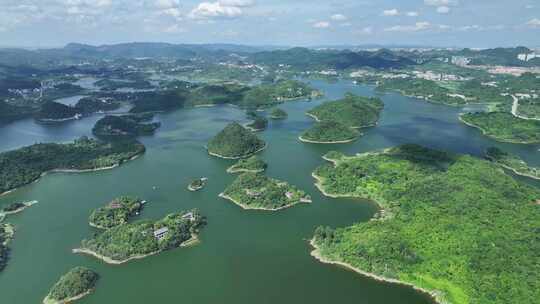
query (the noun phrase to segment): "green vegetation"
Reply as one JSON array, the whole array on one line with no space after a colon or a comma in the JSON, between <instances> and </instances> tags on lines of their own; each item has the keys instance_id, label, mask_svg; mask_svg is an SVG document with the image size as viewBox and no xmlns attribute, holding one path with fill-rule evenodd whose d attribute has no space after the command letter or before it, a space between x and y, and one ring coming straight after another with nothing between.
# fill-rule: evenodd
<instances>
[{"instance_id":1,"label":"green vegetation","mask_svg":"<svg viewBox=\"0 0 540 304\"><path fill-rule=\"evenodd\" d=\"M349 93L343 99L325 103L309 111L308 114L320 122L325 121L333 121L338 122L348 127L359 128L367 127L376 125L379 119L380 113L384 106L383 102L378 98L371 98L359 96Z\"/></svg>"},{"instance_id":2,"label":"green vegetation","mask_svg":"<svg viewBox=\"0 0 540 304\"><path fill-rule=\"evenodd\" d=\"M247 128L252 131L261 131L265 130L268 126L268 119L264 118L266 117L257 116L254 120L254 121L246 125Z\"/></svg>"},{"instance_id":3,"label":"green vegetation","mask_svg":"<svg viewBox=\"0 0 540 304\"><path fill-rule=\"evenodd\" d=\"M288 116L287 112L286 112L283 110L278 108L274 108L276 109L273 109L269 116L271 119L278 120L286 119Z\"/></svg>"},{"instance_id":4,"label":"green vegetation","mask_svg":"<svg viewBox=\"0 0 540 304\"><path fill-rule=\"evenodd\" d=\"M193 180L188 186L188 190L193 191L193 192L198 191L202 189L206 186L207 180L207 178L200 178Z\"/></svg>"},{"instance_id":5,"label":"green vegetation","mask_svg":"<svg viewBox=\"0 0 540 304\"><path fill-rule=\"evenodd\" d=\"M2 212L6 213L15 211L26 207L26 204L19 202L15 202L17 203L12 203L7 206L3 208L2 207Z\"/></svg>"},{"instance_id":6,"label":"green vegetation","mask_svg":"<svg viewBox=\"0 0 540 304\"><path fill-rule=\"evenodd\" d=\"M108 91L113 91L119 89L125 88L138 89L152 89L153 87L150 82L144 80L128 81L122 81L107 79L103 79L96 82L95 85L101 88L101 90Z\"/></svg>"},{"instance_id":7,"label":"green vegetation","mask_svg":"<svg viewBox=\"0 0 540 304\"><path fill-rule=\"evenodd\" d=\"M49 293L42 303L46 304L65 303L70 303L75 300L79 299L86 295L94 289L99 277L99 275L93 271L84 267L75 267L65 274L59 280L51 289Z\"/></svg>"},{"instance_id":8,"label":"green vegetation","mask_svg":"<svg viewBox=\"0 0 540 304\"><path fill-rule=\"evenodd\" d=\"M257 173L264 172L267 168L268 165L259 157L257 156L251 156L250 158L244 159L239 160L236 164L228 168L227 172L232 173L237 173L252 172Z\"/></svg>"},{"instance_id":9,"label":"green vegetation","mask_svg":"<svg viewBox=\"0 0 540 304\"><path fill-rule=\"evenodd\" d=\"M129 111L133 113L158 112L176 110L174 109L182 108L187 98L187 91L184 89L179 89L177 90L157 91L145 92L141 92L137 93L134 102L133 100L134 107Z\"/></svg>"},{"instance_id":10,"label":"green vegetation","mask_svg":"<svg viewBox=\"0 0 540 304\"><path fill-rule=\"evenodd\" d=\"M533 119L540 119L540 98L533 98L529 99L523 99L519 101L518 114L518 115Z\"/></svg>"},{"instance_id":11,"label":"green vegetation","mask_svg":"<svg viewBox=\"0 0 540 304\"><path fill-rule=\"evenodd\" d=\"M108 115L98 121L97 121L92 131L96 136L103 137L133 137L143 135L152 135L162 124L158 122L152 123L141 123L144 121L151 119L151 116L145 115L132 115L114 116Z\"/></svg>"},{"instance_id":12,"label":"green vegetation","mask_svg":"<svg viewBox=\"0 0 540 304\"><path fill-rule=\"evenodd\" d=\"M260 151L265 147L266 143L255 135L237 123L230 123L208 143L208 152L212 155L224 158L231 158L231 159L247 157Z\"/></svg>"},{"instance_id":13,"label":"green vegetation","mask_svg":"<svg viewBox=\"0 0 540 304\"><path fill-rule=\"evenodd\" d=\"M303 191L285 182L282 182L265 176L265 174L248 172L241 175L228 187L225 190L220 196L231 201L245 209L279 210L290 207L302 202L311 202L311 198Z\"/></svg>"},{"instance_id":14,"label":"green vegetation","mask_svg":"<svg viewBox=\"0 0 540 304\"><path fill-rule=\"evenodd\" d=\"M74 119L76 115L81 114L79 109L65 105L60 103L50 101L44 103L38 113L37 112L36 118L41 121L60 121Z\"/></svg>"},{"instance_id":15,"label":"green vegetation","mask_svg":"<svg viewBox=\"0 0 540 304\"><path fill-rule=\"evenodd\" d=\"M123 196L115 199L108 204L107 206L99 208L93 211L89 218L90 225L97 228L106 229L125 224L127 223L129 219L139 214L142 210L144 204L142 200L135 198Z\"/></svg>"},{"instance_id":16,"label":"green vegetation","mask_svg":"<svg viewBox=\"0 0 540 304\"><path fill-rule=\"evenodd\" d=\"M70 171L102 169L120 165L124 162L140 154L144 153L145 147L137 141L130 140L107 143L94 140L83 137L73 143L65 144L47 143L49 144L37 144L11 151L0 153L0 193L2 193L28 184L40 178L43 173L55 170Z\"/></svg>"},{"instance_id":17,"label":"green vegetation","mask_svg":"<svg viewBox=\"0 0 540 304\"><path fill-rule=\"evenodd\" d=\"M349 142L353 141L362 134L357 130L344 125L341 123L333 121L323 121L317 123L311 128L303 133L300 137L300 140L307 142L316 143L342 143Z\"/></svg>"},{"instance_id":18,"label":"green vegetation","mask_svg":"<svg viewBox=\"0 0 540 304\"><path fill-rule=\"evenodd\" d=\"M359 223L346 228L333 229L321 227L315 231L313 242L318 249L318 254L325 260L345 263L360 270L386 278L402 281L430 291L436 291L441 303L465 304L470 303L534 303L540 298L540 282L536 278L540 263L537 253L540 248L537 241L539 190L515 180L491 163L465 155L454 155L413 145L405 145L379 153L367 153L352 157L340 158L334 165L328 164L317 169L314 173L318 180L318 187L328 195L364 198L377 201L384 209L375 220Z\"/></svg>"},{"instance_id":19,"label":"green vegetation","mask_svg":"<svg viewBox=\"0 0 540 304\"><path fill-rule=\"evenodd\" d=\"M90 114L98 112L103 112L116 110L120 107L120 103L113 101L91 97L86 97L79 100L75 106L81 113L86 114Z\"/></svg>"},{"instance_id":20,"label":"green vegetation","mask_svg":"<svg viewBox=\"0 0 540 304\"><path fill-rule=\"evenodd\" d=\"M460 118L466 124L479 129L487 136L491 137L499 141L505 142L529 144L540 142L540 121L520 119L509 113L501 112L496 112L486 113L483 112L479 113L470 113L462 115Z\"/></svg>"},{"instance_id":21,"label":"green vegetation","mask_svg":"<svg viewBox=\"0 0 540 304\"><path fill-rule=\"evenodd\" d=\"M294 80L281 80L276 83L259 85L250 89L245 93L243 99L238 104L239 106L251 108L256 108L265 107L293 100L313 98L319 97L321 93L313 89L308 85L302 82Z\"/></svg>"},{"instance_id":22,"label":"green vegetation","mask_svg":"<svg viewBox=\"0 0 540 304\"><path fill-rule=\"evenodd\" d=\"M100 258L109 263L122 263L132 259L140 258L163 251L173 249L185 245L188 241L192 241L196 238L199 228L203 226L205 221L196 209L189 212L184 212L171 214L160 220L156 221L140 221L114 227L103 232L90 239L84 240L83 239L81 249L74 251L90 254Z\"/></svg>"},{"instance_id":23,"label":"green vegetation","mask_svg":"<svg viewBox=\"0 0 540 304\"><path fill-rule=\"evenodd\" d=\"M491 147L487 149L485 154L486 158L503 167L513 171L519 175L525 176L537 179L540 179L540 169L538 168L528 166L527 163L517 156L501 150L501 149L495 147Z\"/></svg>"},{"instance_id":24,"label":"green vegetation","mask_svg":"<svg viewBox=\"0 0 540 304\"><path fill-rule=\"evenodd\" d=\"M213 105L228 104L234 104L241 100L245 91L250 88L232 83L224 83L222 84L205 84L197 86L190 90L187 98L186 105L189 106Z\"/></svg>"},{"instance_id":25,"label":"green vegetation","mask_svg":"<svg viewBox=\"0 0 540 304\"><path fill-rule=\"evenodd\" d=\"M31 116L35 112L33 108L22 106L16 106L12 105L0 100L0 123L4 123L9 122Z\"/></svg>"}]
</instances>

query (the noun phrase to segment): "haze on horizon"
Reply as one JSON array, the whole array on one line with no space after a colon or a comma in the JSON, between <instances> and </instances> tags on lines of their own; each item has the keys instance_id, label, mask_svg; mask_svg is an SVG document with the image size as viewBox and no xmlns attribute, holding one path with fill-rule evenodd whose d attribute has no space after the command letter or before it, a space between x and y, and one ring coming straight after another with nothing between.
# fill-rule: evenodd
<instances>
[{"instance_id":1,"label":"haze on horizon","mask_svg":"<svg viewBox=\"0 0 540 304\"><path fill-rule=\"evenodd\" d=\"M292 1L278 0L100 0L0 0L0 46L41 47L62 46L71 42L87 43L96 45L138 41L180 43L228 43L252 45L279 45L302 46L327 45L365 45L369 44L480 47L513 46L522 45L533 47L540 46L540 2L533 0L417 0L391 1L341 0L325 1L303 0Z\"/></svg>"}]
</instances>

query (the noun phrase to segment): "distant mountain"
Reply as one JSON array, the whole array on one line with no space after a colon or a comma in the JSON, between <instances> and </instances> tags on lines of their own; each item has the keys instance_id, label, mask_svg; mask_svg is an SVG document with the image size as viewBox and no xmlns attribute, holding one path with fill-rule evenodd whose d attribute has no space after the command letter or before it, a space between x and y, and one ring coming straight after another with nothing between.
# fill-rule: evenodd
<instances>
[{"instance_id":1,"label":"distant mountain","mask_svg":"<svg viewBox=\"0 0 540 304\"><path fill-rule=\"evenodd\" d=\"M300 69L322 69L327 68L342 69L368 67L377 68L396 68L415 64L415 62L407 58L400 56L389 50L384 49L374 52L362 51L356 52L348 50L341 51L331 50L315 50L304 48L291 48L293 49L254 53L249 57L254 63L275 66L282 64L291 66Z\"/></svg>"}]
</instances>

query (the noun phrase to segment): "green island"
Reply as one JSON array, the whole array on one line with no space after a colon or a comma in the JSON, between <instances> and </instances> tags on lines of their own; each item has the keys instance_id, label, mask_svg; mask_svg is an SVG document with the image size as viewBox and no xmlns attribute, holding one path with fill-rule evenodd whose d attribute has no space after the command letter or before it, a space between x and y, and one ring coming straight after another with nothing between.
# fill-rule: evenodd
<instances>
[{"instance_id":1,"label":"green island","mask_svg":"<svg viewBox=\"0 0 540 304\"><path fill-rule=\"evenodd\" d=\"M280 210L294 206L300 203L311 203L311 197L301 190L285 182L270 178L260 173L248 172L238 176L236 180L220 194L220 197L231 201L244 209L250 209L274 211Z\"/></svg>"},{"instance_id":2,"label":"green island","mask_svg":"<svg viewBox=\"0 0 540 304\"><path fill-rule=\"evenodd\" d=\"M528 120L515 117L511 113L501 112L478 112L476 113L468 113L460 116L461 121L470 126L480 129L484 135L491 137L498 141L505 142L525 144L529 144L540 143L540 121L534 120Z\"/></svg>"},{"instance_id":3,"label":"green island","mask_svg":"<svg viewBox=\"0 0 540 304\"><path fill-rule=\"evenodd\" d=\"M538 168L528 166L526 162L522 160L519 156L511 154L500 149L495 147L489 147L485 153L485 157L489 160L505 168L510 170L519 175L529 177L535 179L540 179L540 169Z\"/></svg>"},{"instance_id":4,"label":"green island","mask_svg":"<svg viewBox=\"0 0 540 304\"><path fill-rule=\"evenodd\" d=\"M242 159L232 166L227 169L227 173L243 173L247 172L258 173L263 172L267 169L268 165L258 156L254 155L246 159Z\"/></svg>"},{"instance_id":5,"label":"green island","mask_svg":"<svg viewBox=\"0 0 540 304\"><path fill-rule=\"evenodd\" d=\"M122 105L118 102L105 99L101 99L93 97L86 97L81 99L76 103L75 108L79 109L81 113L86 114L90 114L100 112L104 112L116 110Z\"/></svg>"},{"instance_id":6,"label":"green island","mask_svg":"<svg viewBox=\"0 0 540 304\"><path fill-rule=\"evenodd\" d=\"M349 127L339 122L333 121L321 121L323 122L318 122L312 127L303 133L299 138L302 142L322 144L326 144L347 143L351 142L357 139L361 134L358 130Z\"/></svg>"},{"instance_id":7,"label":"green island","mask_svg":"<svg viewBox=\"0 0 540 304\"><path fill-rule=\"evenodd\" d=\"M6 215L16 214L21 212L30 207L33 205L38 203L38 201L30 201L28 202L16 202L8 205L0 210L0 214L5 216Z\"/></svg>"},{"instance_id":8,"label":"green island","mask_svg":"<svg viewBox=\"0 0 540 304\"><path fill-rule=\"evenodd\" d=\"M113 200L106 206L97 209L93 211L89 218L89 225L96 228L103 229L109 229L113 227L125 224L133 217L137 215L141 212L146 201L126 196L122 196Z\"/></svg>"},{"instance_id":9,"label":"green island","mask_svg":"<svg viewBox=\"0 0 540 304\"><path fill-rule=\"evenodd\" d=\"M283 120L287 118L288 117L288 113L282 109L278 108L276 108L272 110L269 116L270 119L277 120Z\"/></svg>"},{"instance_id":10,"label":"green island","mask_svg":"<svg viewBox=\"0 0 540 304\"><path fill-rule=\"evenodd\" d=\"M144 145L134 140L126 140L109 143L82 137L69 144L45 143L37 144L10 151L0 153L0 194L10 191L38 180L42 175L48 172L81 172L94 171L114 168L144 153L145 149Z\"/></svg>"},{"instance_id":11,"label":"green island","mask_svg":"<svg viewBox=\"0 0 540 304\"><path fill-rule=\"evenodd\" d=\"M192 181L188 186L188 190L194 192L201 190L205 187L208 180L209 179L202 177L204 178L198 178Z\"/></svg>"},{"instance_id":12,"label":"green island","mask_svg":"<svg viewBox=\"0 0 540 304\"><path fill-rule=\"evenodd\" d=\"M29 117L34 113L34 109L30 107L12 105L4 101L0 100L0 123L6 123L17 120L22 118Z\"/></svg>"},{"instance_id":13,"label":"green island","mask_svg":"<svg viewBox=\"0 0 540 304\"><path fill-rule=\"evenodd\" d=\"M253 122L247 124L246 127L249 130L255 132L264 131L268 126L268 119L264 117L258 116L254 118Z\"/></svg>"},{"instance_id":14,"label":"green island","mask_svg":"<svg viewBox=\"0 0 540 304\"><path fill-rule=\"evenodd\" d=\"M265 107L289 101L304 99L312 99L321 97L322 93L312 88L308 85L302 82L295 80L281 80L274 83L255 86L246 91L242 99L238 104L239 106L253 108Z\"/></svg>"},{"instance_id":15,"label":"green island","mask_svg":"<svg viewBox=\"0 0 540 304\"><path fill-rule=\"evenodd\" d=\"M335 152L325 156L333 163L321 166L313 173L319 189L327 196L364 198L377 202L382 209L373 220L338 229L318 227L311 242L315 249L312 255L322 262L340 265L376 279L405 284L430 293L440 303L466 304L471 303L529 303L539 298L540 282L536 278L539 264L537 234L540 190L515 180L490 162L465 155L455 155L414 145L404 145L379 152L366 153L350 157Z\"/></svg>"},{"instance_id":16,"label":"green island","mask_svg":"<svg viewBox=\"0 0 540 304\"><path fill-rule=\"evenodd\" d=\"M251 132L235 122L229 124L213 138L209 142L207 148L210 155L228 159L238 159L247 157L265 149L266 143Z\"/></svg>"},{"instance_id":17,"label":"green island","mask_svg":"<svg viewBox=\"0 0 540 304\"><path fill-rule=\"evenodd\" d=\"M0 218L0 273L6 266L8 261L9 255L9 246L8 248L9 243L13 237L14 235L14 228L10 224L2 223L2 218Z\"/></svg>"},{"instance_id":18,"label":"green island","mask_svg":"<svg viewBox=\"0 0 540 304\"><path fill-rule=\"evenodd\" d=\"M123 81L108 79L103 79L96 82L95 85L99 87L104 91L114 91L118 89L126 88L133 89L139 89L143 90L148 89L152 89L153 87L150 82L143 80L127 81L121 80Z\"/></svg>"},{"instance_id":19,"label":"green island","mask_svg":"<svg viewBox=\"0 0 540 304\"><path fill-rule=\"evenodd\" d=\"M43 301L43 304L58 304L71 303L84 297L92 292L100 276L96 272L84 267L75 267L59 279L51 289Z\"/></svg>"},{"instance_id":20,"label":"green island","mask_svg":"<svg viewBox=\"0 0 540 304\"><path fill-rule=\"evenodd\" d=\"M352 128L361 128L373 126L377 124L379 117L384 105L381 99L377 98L370 98L347 93L343 99L324 103L307 112L307 115L314 118L317 122L328 121L335 121Z\"/></svg>"},{"instance_id":21,"label":"green island","mask_svg":"<svg viewBox=\"0 0 540 304\"><path fill-rule=\"evenodd\" d=\"M36 119L41 122L60 122L64 121L73 120L79 118L81 114L80 110L78 108L65 105L57 102L50 101L44 103L41 107L39 111L36 115Z\"/></svg>"},{"instance_id":22,"label":"green island","mask_svg":"<svg viewBox=\"0 0 540 304\"><path fill-rule=\"evenodd\" d=\"M200 229L205 223L204 217L196 210L191 210L193 211L170 214L160 220L154 221L147 220L130 223L114 227L103 232L90 239L83 240L79 249L73 249L73 253L79 253L89 255L97 258L109 264L121 264L136 259L140 259L168 250L193 244L198 240L197 235Z\"/></svg>"},{"instance_id":23,"label":"green island","mask_svg":"<svg viewBox=\"0 0 540 304\"><path fill-rule=\"evenodd\" d=\"M152 120L152 115L128 115L116 116L108 115L97 121L93 129L93 134L99 137L132 137L144 135L152 135L162 124L158 122L152 123L143 123L143 121Z\"/></svg>"}]
</instances>

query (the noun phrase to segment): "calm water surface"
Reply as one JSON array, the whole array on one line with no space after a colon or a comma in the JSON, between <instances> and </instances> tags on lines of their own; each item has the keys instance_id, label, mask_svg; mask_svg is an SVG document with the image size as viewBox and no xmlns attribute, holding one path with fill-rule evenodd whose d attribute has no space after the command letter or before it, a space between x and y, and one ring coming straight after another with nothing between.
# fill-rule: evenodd
<instances>
[{"instance_id":1,"label":"calm water surface","mask_svg":"<svg viewBox=\"0 0 540 304\"><path fill-rule=\"evenodd\" d=\"M18 304L39 303L57 279L73 266L83 265L96 270L102 277L95 292L79 303L199 303L203 304L228 303L344 303L367 304L409 303L414 304L432 303L427 297L403 286L381 283L334 266L320 264L309 255L311 249L306 241L318 225L341 227L370 219L377 210L376 205L360 200L324 198L314 187L310 173L324 161L319 157L331 149L351 154L411 142L462 153L480 155L485 148L494 145L516 153L534 165L540 166L539 146L501 144L484 137L476 130L460 124L456 118L462 109L434 105L395 94L382 95L386 105L379 126L366 130L366 135L351 145L313 145L300 143L296 137L313 123L304 112L324 101L287 103L281 107L290 114L286 121L272 122L268 130L260 134L270 145L261 155L269 164L268 175L285 180L302 188L312 195L314 202L275 213L246 211L216 196L235 178L224 171L233 162L209 157L204 150L204 144L230 121L245 121L244 112L229 106L180 110L157 116L162 125L155 136L140 138L148 148L144 156L115 170L84 174L52 174L7 196L0 197L0 206L17 201L39 200L39 204L7 220L15 225L17 230L8 267L0 275L0 303ZM90 257L72 254L70 250L97 231L88 226L87 219L91 211L120 195L138 196L150 202L142 214L142 218L158 219L171 212L198 207L208 218L209 225L201 233L202 243L194 247L169 251L159 255L117 266L107 265ZM38 142L65 142L89 133L99 115L60 125L39 125L30 120L23 120L0 128L0 150L4 151ZM365 95L375 95L371 87L355 86L348 82L329 83L314 81L314 85L325 92L330 99L341 97L347 91ZM191 193L185 189L191 178L209 176L209 184L202 192Z\"/></svg>"}]
</instances>

